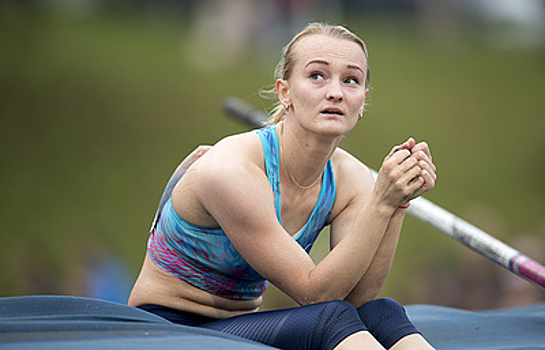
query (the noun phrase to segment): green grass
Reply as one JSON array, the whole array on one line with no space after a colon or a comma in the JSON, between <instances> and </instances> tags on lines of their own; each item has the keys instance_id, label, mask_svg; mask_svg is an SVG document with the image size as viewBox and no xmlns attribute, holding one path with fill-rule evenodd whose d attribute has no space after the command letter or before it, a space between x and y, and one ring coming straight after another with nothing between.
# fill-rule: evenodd
<instances>
[{"instance_id":1,"label":"green grass","mask_svg":"<svg viewBox=\"0 0 545 350\"><path fill-rule=\"evenodd\" d=\"M276 55L243 58L238 64L208 69L199 68L188 58L192 48L187 26L171 21L153 23L129 16L104 15L73 21L11 9L0 16L2 29L0 67L0 154L3 169L0 175L1 240L0 257L0 295L55 292L77 294L82 288L73 277L85 269L85 256L92 247L103 246L122 258L136 275L145 250L147 231L163 186L179 160L199 144L212 144L226 135L247 129L223 116L221 109L224 96L235 95L261 108L269 105L258 97L258 90L271 84ZM352 28L366 39L370 50L372 77L371 104L362 123L344 139L343 146L376 170L391 147L411 136L430 142L440 177L435 190L427 197L509 243L528 236L543 246L545 188L542 183L545 166L545 71L542 52L531 50L501 50L472 39L449 44L429 41L406 24L392 27L378 21L352 21ZM431 302L438 300L433 287L438 278L455 272L463 261L466 248L409 217L405 227L394 266L383 292L406 302ZM325 240L318 244L319 255L324 253ZM478 264L492 264L482 258Z\"/></svg>"}]
</instances>

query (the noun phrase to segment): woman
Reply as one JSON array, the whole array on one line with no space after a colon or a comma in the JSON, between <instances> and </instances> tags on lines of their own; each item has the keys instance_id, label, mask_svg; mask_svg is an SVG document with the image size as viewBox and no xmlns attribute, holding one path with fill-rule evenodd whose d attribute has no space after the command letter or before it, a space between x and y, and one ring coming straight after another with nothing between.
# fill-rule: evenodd
<instances>
[{"instance_id":1,"label":"woman","mask_svg":"<svg viewBox=\"0 0 545 350\"><path fill-rule=\"evenodd\" d=\"M279 77L275 84L279 104L269 127L223 139L211 149L200 148L185 160L176 172L184 176L170 181L175 185L170 198L168 190L148 244L148 250L141 273L130 296L129 304L155 313L178 323L220 330L284 349L431 349L429 345L409 321L402 306L390 299L373 300L381 287L390 268L406 209L412 200L434 187L436 176L428 146L410 139L393 149L385 159L375 183L367 167L338 147L342 137L351 130L362 116L369 85L369 68L366 49L363 41L343 27L311 23L287 45L277 73ZM270 281L302 306L286 310L257 312L262 302L262 295ZM315 265L307 253L318 234L325 225L330 225L331 251L320 263Z\"/></svg>"}]
</instances>

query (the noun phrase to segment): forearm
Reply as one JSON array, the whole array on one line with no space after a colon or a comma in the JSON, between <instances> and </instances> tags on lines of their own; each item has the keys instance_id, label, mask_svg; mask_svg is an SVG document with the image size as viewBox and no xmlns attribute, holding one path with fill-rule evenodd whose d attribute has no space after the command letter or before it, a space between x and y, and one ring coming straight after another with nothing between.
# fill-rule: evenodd
<instances>
[{"instance_id":1,"label":"forearm","mask_svg":"<svg viewBox=\"0 0 545 350\"><path fill-rule=\"evenodd\" d=\"M348 285L344 278L357 276L357 280L353 282L352 287L343 298L358 306L374 298L382 286L390 269L393 260L406 210L400 210L399 206L404 205L433 187L436 178L435 171L427 145L423 143L415 145L414 140L410 139L402 145L394 147L390 153L385 159L379 172L377 180L372 184L372 192L358 194L363 198L370 198L363 206L363 210L352 211L351 207L361 208L358 201L350 203L347 210L348 214L336 218L332 227L332 237L331 246L334 247L328 257L336 257L335 253L349 255L344 257L350 259L352 263L348 271L337 269L337 273L343 278L334 277L335 285L344 287ZM380 208L388 208L389 214L385 219Z\"/></svg>"},{"instance_id":2,"label":"forearm","mask_svg":"<svg viewBox=\"0 0 545 350\"><path fill-rule=\"evenodd\" d=\"M322 299L345 299L363 278L375 260L378 251L381 246L387 232L394 209L376 203L370 202L350 223L350 227L342 228L337 226L331 229L340 229L350 233L334 244L331 252L309 273L309 280L318 288L309 294L318 296ZM333 282L336 288L330 288Z\"/></svg>"},{"instance_id":3,"label":"forearm","mask_svg":"<svg viewBox=\"0 0 545 350\"><path fill-rule=\"evenodd\" d=\"M369 301L373 300L381 289L390 270L395 254L406 210L396 210L389 223L382 241L379 246L373 259L364 275L347 297L346 300L358 307Z\"/></svg>"}]
</instances>

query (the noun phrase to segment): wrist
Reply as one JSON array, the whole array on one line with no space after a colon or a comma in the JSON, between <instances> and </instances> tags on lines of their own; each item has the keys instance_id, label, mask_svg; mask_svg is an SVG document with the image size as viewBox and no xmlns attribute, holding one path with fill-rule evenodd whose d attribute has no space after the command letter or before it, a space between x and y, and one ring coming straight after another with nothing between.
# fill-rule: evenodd
<instances>
[{"instance_id":1,"label":"wrist","mask_svg":"<svg viewBox=\"0 0 545 350\"><path fill-rule=\"evenodd\" d=\"M406 205L402 205L398 206L398 209L403 210L405 210L409 208L411 204L409 201Z\"/></svg>"},{"instance_id":2,"label":"wrist","mask_svg":"<svg viewBox=\"0 0 545 350\"><path fill-rule=\"evenodd\" d=\"M391 204L393 203L388 203L387 201L381 200L381 198L377 196L373 196L369 202L369 206L375 211L376 211L378 215L384 215L385 217L389 217L394 214L397 210L397 206L393 205Z\"/></svg>"}]
</instances>

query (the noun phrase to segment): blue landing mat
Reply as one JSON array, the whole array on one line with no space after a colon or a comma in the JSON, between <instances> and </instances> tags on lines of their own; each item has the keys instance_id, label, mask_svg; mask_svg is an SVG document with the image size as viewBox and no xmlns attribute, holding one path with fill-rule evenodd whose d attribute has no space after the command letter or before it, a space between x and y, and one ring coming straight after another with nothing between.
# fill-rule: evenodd
<instances>
[{"instance_id":1,"label":"blue landing mat","mask_svg":"<svg viewBox=\"0 0 545 350\"><path fill-rule=\"evenodd\" d=\"M441 350L460 349L476 350L539 349L545 349L545 302L518 308L475 312L438 306L424 305L413 305L407 307L408 314L417 327L434 346Z\"/></svg>"},{"instance_id":2,"label":"blue landing mat","mask_svg":"<svg viewBox=\"0 0 545 350\"><path fill-rule=\"evenodd\" d=\"M53 349L57 350L70 349L141 349L160 350L183 349L208 350L215 349L260 350L273 349L266 346L235 337L208 330L177 325L145 311L120 304L94 299L64 296L28 296L20 297L0 298L0 349ZM489 349L500 350L545 349L545 302L520 308L479 312L474 312L429 305L414 305L407 307L409 316L430 342L438 349L468 349L472 350Z\"/></svg>"},{"instance_id":3,"label":"blue landing mat","mask_svg":"<svg viewBox=\"0 0 545 350\"><path fill-rule=\"evenodd\" d=\"M58 350L79 349L86 350L109 349L176 350L184 349L207 350L219 349L264 350L272 348L240 338L209 330L177 325L155 315L139 309L120 304L95 299L64 296L30 296L18 297L0 298L0 349L43 350L50 349Z\"/></svg>"}]
</instances>

